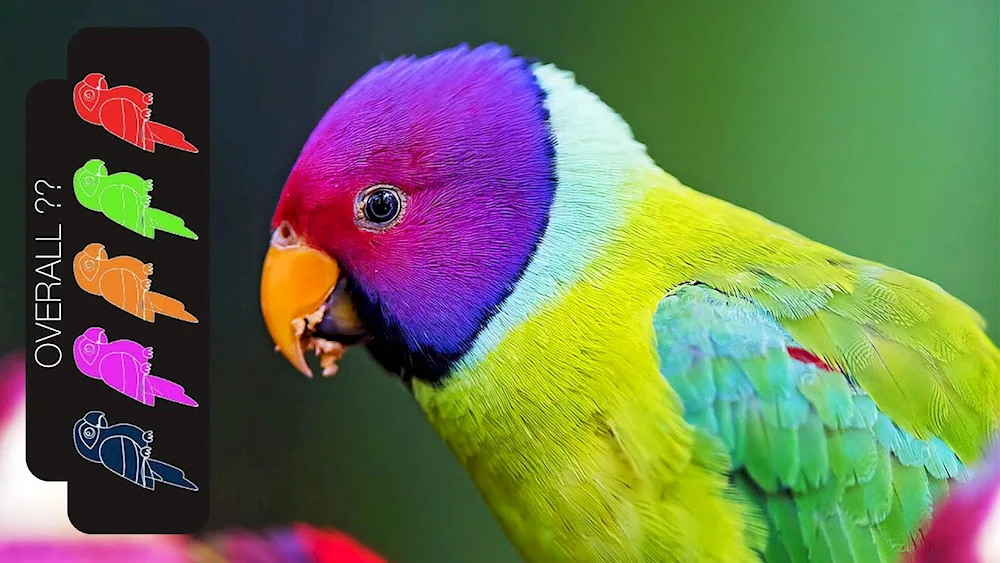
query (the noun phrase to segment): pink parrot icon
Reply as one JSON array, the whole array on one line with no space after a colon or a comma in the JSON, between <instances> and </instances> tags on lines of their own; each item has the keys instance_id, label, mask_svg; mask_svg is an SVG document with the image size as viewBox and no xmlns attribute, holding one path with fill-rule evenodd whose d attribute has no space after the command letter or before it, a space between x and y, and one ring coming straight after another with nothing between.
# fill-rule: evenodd
<instances>
[{"instance_id":1,"label":"pink parrot icon","mask_svg":"<svg viewBox=\"0 0 1000 563\"><path fill-rule=\"evenodd\" d=\"M74 341L74 358L77 368L88 377L102 380L110 387L131 398L148 406L154 406L156 397L187 406L197 407L198 403L186 394L182 386L174 382L152 375L150 360L153 355L152 347L144 347L135 341L124 339L109 342L103 327L90 327Z\"/></svg>"}]
</instances>

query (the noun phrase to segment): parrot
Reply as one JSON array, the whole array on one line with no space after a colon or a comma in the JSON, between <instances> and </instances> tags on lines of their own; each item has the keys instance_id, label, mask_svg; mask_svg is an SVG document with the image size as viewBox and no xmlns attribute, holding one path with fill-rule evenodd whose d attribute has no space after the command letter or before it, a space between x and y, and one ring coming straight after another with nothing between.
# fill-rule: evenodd
<instances>
[{"instance_id":1,"label":"parrot","mask_svg":"<svg viewBox=\"0 0 1000 563\"><path fill-rule=\"evenodd\" d=\"M153 347L144 347L134 340L122 339L109 342L106 332L102 327L95 326L87 329L75 339L73 347L74 363L79 371L89 377L102 380L105 384L119 392L147 406L154 406L157 397L186 406L197 407L198 403L186 394L184 387L177 383L151 374Z\"/></svg>"},{"instance_id":2,"label":"parrot","mask_svg":"<svg viewBox=\"0 0 1000 563\"><path fill-rule=\"evenodd\" d=\"M79 117L88 123L101 126L108 132L132 145L149 152L155 152L156 144L161 144L187 152L198 153L198 149L186 139L184 133L172 127L151 120L151 111L149 107L153 102L153 94L128 85L121 85L110 88L104 75L100 73L90 73L74 86L73 97L74 107Z\"/></svg>"},{"instance_id":3,"label":"parrot","mask_svg":"<svg viewBox=\"0 0 1000 563\"><path fill-rule=\"evenodd\" d=\"M73 174L74 194L81 205L92 211L100 211L108 218L132 231L151 239L155 238L156 230L195 240L199 239L197 234L185 226L183 219L170 213L150 207L153 182L130 172L120 172L109 174L104 162L99 159L90 159Z\"/></svg>"},{"instance_id":4,"label":"parrot","mask_svg":"<svg viewBox=\"0 0 1000 563\"><path fill-rule=\"evenodd\" d=\"M102 296L105 300L120 309L148 322L155 322L157 313L190 323L197 323L198 319L188 311L182 301L151 290L153 263L144 263L139 259L125 255L109 257L104 244L94 242L88 244L75 255L73 265L74 277L79 287L90 294Z\"/></svg>"},{"instance_id":5,"label":"parrot","mask_svg":"<svg viewBox=\"0 0 1000 563\"><path fill-rule=\"evenodd\" d=\"M325 375L349 347L364 347L384 370L398 378L467 473L514 547L529 562L895 562L911 550L936 502L954 483L968 481L1000 422L1000 354L977 311L929 280L845 253L686 185L656 164L622 117L565 70L492 42L473 47L465 43L429 55L405 56L375 65L335 100L306 139L277 199L260 278L261 315L277 351L302 374L313 375L304 353L315 352Z\"/></svg>"},{"instance_id":6,"label":"parrot","mask_svg":"<svg viewBox=\"0 0 1000 563\"><path fill-rule=\"evenodd\" d=\"M154 490L156 481L191 491L198 491L199 487L186 478L183 470L170 464L151 458L151 446L154 436L152 431L143 429L131 423L118 423L109 426L106 416L102 411L90 411L76 422L73 429L74 444L78 454L88 461L101 464L111 472L146 489Z\"/></svg>"}]
</instances>

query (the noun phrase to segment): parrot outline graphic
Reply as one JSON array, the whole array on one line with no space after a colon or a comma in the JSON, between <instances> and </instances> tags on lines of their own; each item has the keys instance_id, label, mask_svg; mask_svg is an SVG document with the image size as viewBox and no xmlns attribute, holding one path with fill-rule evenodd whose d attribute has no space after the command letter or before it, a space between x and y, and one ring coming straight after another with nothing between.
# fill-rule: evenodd
<instances>
[{"instance_id":1,"label":"parrot outline graphic","mask_svg":"<svg viewBox=\"0 0 1000 563\"><path fill-rule=\"evenodd\" d=\"M73 349L74 360L78 370L89 377L102 380L106 385L142 404L155 407L156 397L187 406L197 407L198 403L186 394L184 387L176 383L151 374L152 347L145 347L134 341L123 338L109 343L105 329L96 326L89 328L76 338Z\"/></svg>"},{"instance_id":2,"label":"parrot outline graphic","mask_svg":"<svg viewBox=\"0 0 1000 563\"><path fill-rule=\"evenodd\" d=\"M149 107L153 102L153 94L128 85L121 85L110 88L104 75L100 73L90 73L74 86L73 101L76 112L86 122L103 127L106 131L127 142L148 152L154 152L156 144L161 144L187 152L198 153L198 149L186 139L184 133L174 128L151 120L151 111Z\"/></svg>"},{"instance_id":3,"label":"parrot outline graphic","mask_svg":"<svg viewBox=\"0 0 1000 563\"><path fill-rule=\"evenodd\" d=\"M186 477L183 470L170 464L151 458L151 444L153 440L153 433L130 423L119 423L109 426L105 414L101 411L90 411L75 423L73 431L74 446L79 455L89 461L101 464L111 472L144 488L154 491L156 481L176 487L198 492L199 487Z\"/></svg>"},{"instance_id":4,"label":"parrot outline graphic","mask_svg":"<svg viewBox=\"0 0 1000 563\"><path fill-rule=\"evenodd\" d=\"M73 181L74 193L79 203L89 210L102 212L107 218L122 226L147 238L154 239L156 231L162 231L189 239L198 240L197 234L185 226L185 222L182 218L167 212L151 207L151 197L149 193L153 188L153 182L130 172L118 172L109 175L104 161L99 159L90 159L75 172Z\"/></svg>"},{"instance_id":5,"label":"parrot outline graphic","mask_svg":"<svg viewBox=\"0 0 1000 563\"><path fill-rule=\"evenodd\" d=\"M148 322L154 322L157 313L188 322L197 323L198 319L186 310L184 304L180 301L165 295L150 291L151 283L149 277L153 271L153 263L145 263L133 257L122 255L110 259L102 243L90 243L75 256L73 269L75 279L81 288L89 293L102 296L111 304Z\"/></svg>"}]
</instances>

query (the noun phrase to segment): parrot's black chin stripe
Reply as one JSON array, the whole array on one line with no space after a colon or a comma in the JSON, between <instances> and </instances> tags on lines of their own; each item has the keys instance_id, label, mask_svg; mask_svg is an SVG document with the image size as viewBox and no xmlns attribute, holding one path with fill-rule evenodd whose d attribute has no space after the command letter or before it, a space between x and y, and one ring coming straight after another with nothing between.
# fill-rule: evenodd
<instances>
[{"instance_id":1,"label":"parrot's black chin stripe","mask_svg":"<svg viewBox=\"0 0 1000 563\"><path fill-rule=\"evenodd\" d=\"M346 347L363 343L370 339L370 336L365 333L350 335L339 333L331 325L329 317L324 316L323 321L311 332L310 336L331 341L340 343Z\"/></svg>"},{"instance_id":2,"label":"parrot's black chin stripe","mask_svg":"<svg viewBox=\"0 0 1000 563\"><path fill-rule=\"evenodd\" d=\"M370 298L364 291L360 290L350 277L342 274L334 289L323 305L322 317L315 324L307 323L308 327L300 337L303 349L312 349L310 343L316 340L324 340L345 346L364 345L375 359L383 368L397 376L410 389L413 378L437 385L443 383L454 364L463 354L449 354L433 349L413 349L398 322L386 313L377 299Z\"/></svg>"},{"instance_id":3,"label":"parrot's black chin stripe","mask_svg":"<svg viewBox=\"0 0 1000 563\"><path fill-rule=\"evenodd\" d=\"M442 385L446 380L454 365L466 351L451 353L428 347L413 347L413 339L406 336L406 332L398 321L388 313L377 298L370 296L348 276L347 281L346 294L350 296L355 310L369 337L364 340L364 344L374 359L387 371L397 376L410 390L414 379L435 385Z\"/></svg>"},{"instance_id":4,"label":"parrot's black chin stripe","mask_svg":"<svg viewBox=\"0 0 1000 563\"><path fill-rule=\"evenodd\" d=\"M346 347L362 343L370 339L370 337L356 316L355 309L348 290L348 279L342 276L325 303L324 314L321 320L313 329L308 336L340 343Z\"/></svg>"},{"instance_id":5,"label":"parrot's black chin stripe","mask_svg":"<svg viewBox=\"0 0 1000 563\"><path fill-rule=\"evenodd\" d=\"M350 335L340 333L325 326L329 317L324 317L323 322L312 332L310 336L317 338L339 343L346 347L362 344L368 341L371 337L365 333Z\"/></svg>"}]
</instances>

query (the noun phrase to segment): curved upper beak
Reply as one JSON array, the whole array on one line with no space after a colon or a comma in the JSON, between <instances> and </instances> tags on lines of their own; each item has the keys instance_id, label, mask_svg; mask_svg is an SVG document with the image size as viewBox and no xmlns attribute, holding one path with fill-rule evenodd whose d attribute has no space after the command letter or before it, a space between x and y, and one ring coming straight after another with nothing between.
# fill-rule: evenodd
<instances>
[{"instance_id":1,"label":"curved upper beak","mask_svg":"<svg viewBox=\"0 0 1000 563\"><path fill-rule=\"evenodd\" d=\"M324 252L296 240L289 245L287 238L278 242L273 239L264 261L261 282L261 308L267 328L279 352L303 374L312 377L312 372L304 357L304 350L309 338L315 336L334 341L357 340L356 336L361 333L359 322L342 283L338 283L341 271L338 264Z\"/></svg>"}]
</instances>

